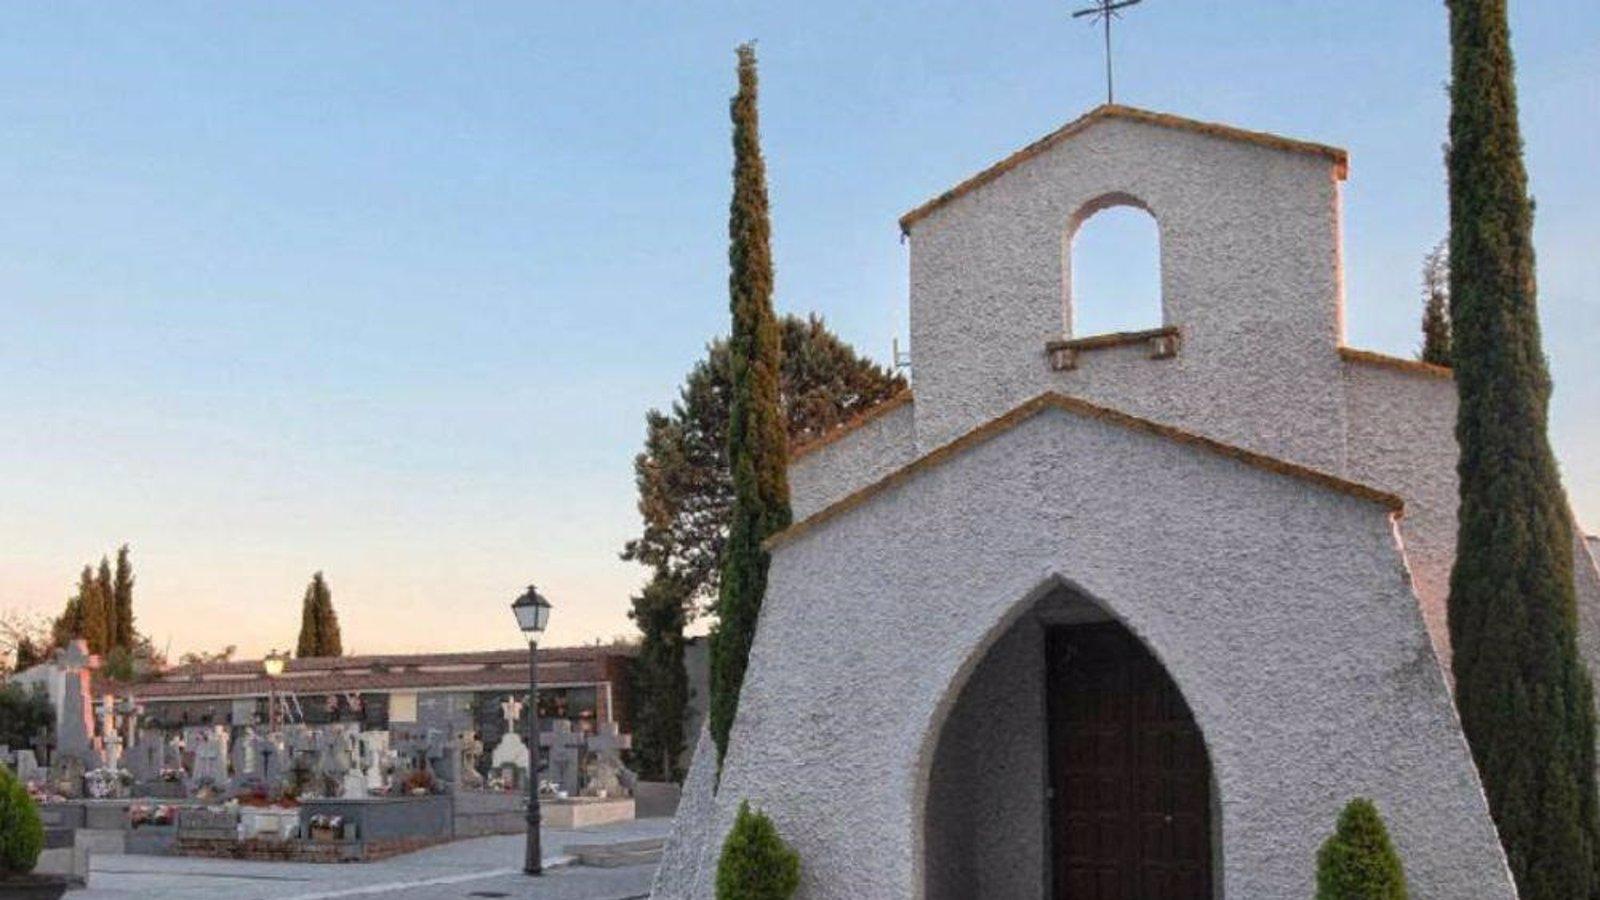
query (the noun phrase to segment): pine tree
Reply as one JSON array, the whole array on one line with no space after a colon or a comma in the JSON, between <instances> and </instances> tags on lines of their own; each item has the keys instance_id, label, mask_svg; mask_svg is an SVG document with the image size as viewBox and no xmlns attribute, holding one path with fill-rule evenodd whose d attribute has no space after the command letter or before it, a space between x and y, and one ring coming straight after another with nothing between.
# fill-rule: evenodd
<instances>
[{"instance_id":1,"label":"pine tree","mask_svg":"<svg viewBox=\"0 0 1600 900\"><path fill-rule=\"evenodd\" d=\"M1449 278L1448 241L1441 241L1425 258L1423 268L1424 313L1422 323L1424 341L1420 356L1422 361L1430 364L1449 367L1452 363L1452 331L1449 313Z\"/></svg>"},{"instance_id":2,"label":"pine tree","mask_svg":"<svg viewBox=\"0 0 1600 900\"><path fill-rule=\"evenodd\" d=\"M701 605L717 598L727 532L732 515L733 489L727 454L731 372L728 340L711 341L705 356L692 367L670 412L648 411L644 450L634 460L643 533L624 547L623 558L666 570L687 589L688 618L692 621ZM789 446L801 445L901 394L908 388L904 379L861 355L831 331L820 318L785 315L780 320L782 343L779 389Z\"/></svg>"},{"instance_id":3,"label":"pine tree","mask_svg":"<svg viewBox=\"0 0 1600 900\"><path fill-rule=\"evenodd\" d=\"M644 636L634 663L634 757L642 777L652 780L677 781L681 775L677 761L685 746L683 723L689 692L684 661L684 629L687 617L688 600L686 587L663 568L658 568L641 593L633 599L630 614Z\"/></svg>"},{"instance_id":4,"label":"pine tree","mask_svg":"<svg viewBox=\"0 0 1600 900\"><path fill-rule=\"evenodd\" d=\"M342 644L337 617L332 604L330 591L324 579L323 572L315 573L305 592L302 607L302 623L298 638L296 656L301 657L342 656Z\"/></svg>"},{"instance_id":5,"label":"pine tree","mask_svg":"<svg viewBox=\"0 0 1600 900\"><path fill-rule=\"evenodd\" d=\"M1522 158L1505 0L1449 0L1452 64L1450 135L1450 294L1455 378L1459 395L1459 531L1448 607L1458 708L1522 900L1570 900L1600 896L1596 879L1597 815L1594 712L1591 682L1577 651L1572 525L1546 430L1550 387L1537 320L1531 205Z\"/></svg>"},{"instance_id":6,"label":"pine tree","mask_svg":"<svg viewBox=\"0 0 1600 900\"><path fill-rule=\"evenodd\" d=\"M786 440L779 392L780 334L772 306L773 280L765 170L759 144L756 58L751 44L738 47L739 90L729 106L733 125L734 188L729 217L730 303L732 326L730 340L731 394L728 439L728 456L734 491L734 504L722 569L717 611L719 620L711 642L711 692L709 718L720 761L725 755L765 589L769 560L761 542L791 523L786 467Z\"/></svg>"},{"instance_id":7,"label":"pine tree","mask_svg":"<svg viewBox=\"0 0 1600 900\"><path fill-rule=\"evenodd\" d=\"M115 624L115 645L131 653L137 643L137 633L134 627L133 608L133 596L134 576L132 570L128 544L122 544L117 553L114 574L111 587L113 620Z\"/></svg>"}]
</instances>

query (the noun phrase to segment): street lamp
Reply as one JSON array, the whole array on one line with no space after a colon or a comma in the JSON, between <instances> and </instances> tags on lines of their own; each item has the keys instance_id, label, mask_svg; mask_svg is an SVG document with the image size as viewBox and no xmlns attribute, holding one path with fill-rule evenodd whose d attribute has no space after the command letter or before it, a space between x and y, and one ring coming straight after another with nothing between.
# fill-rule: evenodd
<instances>
[{"instance_id":1,"label":"street lamp","mask_svg":"<svg viewBox=\"0 0 1600 900\"><path fill-rule=\"evenodd\" d=\"M527 875L542 875L542 853L540 843L541 811L540 813L538 776L539 762L539 738L537 696L537 636L545 629L552 605L530 585L525 593L515 600L511 606L519 627L527 638L529 645L529 713L528 738L529 760L528 772L529 792L527 811L527 837L524 870Z\"/></svg>"},{"instance_id":2,"label":"street lamp","mask_svg":"<svg viewBox=\"0 0 1600 900\"><path fill-rule=\"evenodd\" d=\"M268 683L268 739L262 745L262 777L266 787L268 800L272 800L273 788L270 773L270 758L272 754L271 735L277 731L276 679L284 672L288 658L287 652L281 655L275 650L271 650L264 658L262 664Z\"/></svg>"},{"instance_id":3,"label":"street lamp","mask_svg":"<svg viewBox=\"0 0 1600 900\"><path fill-rule=\"evenodd\" d=\"M276 731L276 721L277 709L275 693L276 680L283 672L286 666L287 654L280 655L274 650L268 653L263 660L263 668L268 681L269 692L268 694L269 706L268 727L270 732Z\"/></svg>"}]
</instances>

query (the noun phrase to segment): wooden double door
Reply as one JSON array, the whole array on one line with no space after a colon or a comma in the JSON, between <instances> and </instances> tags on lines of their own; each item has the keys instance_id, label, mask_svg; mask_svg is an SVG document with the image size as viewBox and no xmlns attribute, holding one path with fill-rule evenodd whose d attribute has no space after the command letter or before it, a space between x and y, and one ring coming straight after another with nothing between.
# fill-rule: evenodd
<instances>
[{"instance_id":1,"label":"wooden double door","mask_svg":"<svg viewBox=\"0 0 1600 900\"><path fill-rule=\"evenodd\" d=\"M1212 897L1210 769L1201 734L1180 692L1155 657L1123 627L1112 623L1051 628L1047 633L1047 670L1054 900L1205 900Z\"/></svg>"}]
</instances>

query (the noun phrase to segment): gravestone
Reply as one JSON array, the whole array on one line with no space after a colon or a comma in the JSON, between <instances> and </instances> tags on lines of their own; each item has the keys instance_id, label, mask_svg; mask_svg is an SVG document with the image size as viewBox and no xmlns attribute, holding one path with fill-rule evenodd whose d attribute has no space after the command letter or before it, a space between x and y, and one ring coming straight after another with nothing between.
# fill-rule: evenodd
<instances>
[{"instance_id":1,"label":"gravestone","mask_svg":"<svg viewBox=\"0 0 1600 900\"><path fill-rule=\"evenodd\" d=\"M97 766L100 761L93 745L92 700L89 687L90 670L97 666L98 658L89 654L86 642L76 638L55 654L55 662L64 672L60 719L57 724L57 744L55 756L76 760L82 770Z\"/></svg>"},{"instance_id":2,"label":"gravestone","mask_svg":"<svg viewBox=\"0 0 1600 900\"><path fill-rule=\"evenodd\" d=\"M458 773L458 784L462 787L473 789L481 788L485 782L478 766L485 750L477 733L468 731L457 734L455 744L457 757L455 761L455 766Z\"/></svg>"},{"instance_id":3,"label":"gravestone","mask_svg":"<svg viewBox=\"0 0 1600 900\"><path fill-rule=\"evenodd\" d=\"M552 783L557 791L563 792L568 796L577 796L581 786L583 755L586 739L583 733L573 732L571 720L557 719L552 724L551 730L539 733L539 742L547 764L548 781Z\"/></svg>"},{"instance_id":4,"label":"gravestone","mask_svg":"<svg viewBox=\"0 0 1600 900\"><path fill-rule=\"evenodd\" d=\"M184 736L180 733L175 733L165 739L163 743L163 749L162 764L163 768L176 770L182 773L186 773L184 758Z\"/></svg>"},{"instance_id":5,"label":"gravestone","mask_svg":"<svg viewBox=\"0 0 1600 900\"><path fill-rule=\"evenodd\" d=\"M179 839L223 840L233 840L237 838L239 821L237 811L226 809L213 809L202 807L186 807L177 810L177 830Z\"/></svg>"},{"instance_id":6,"label":"gravestone","mask_svg":"<svg viewBox=\"0 0 1600 900\"><path fill-rule=\"evenodd\" d=\"M366 731L360 733L360 765L366 780L368 793L384 790L388 783L388 778L392 770L392 752L389 748L389 733L385 731Z\"/></svg>"},{"instance_id":7,"label":"gravestone","mask_svg":"<svg viewBox=\"0 0 1600 900\"><path fill-rule=\"evenodd\" d=\"M456 775L453 758L454 754L446 731L430 727L427 731L425 749L428 769L441 781L454 783Z\"/></svg>"},{"instance_id":8,"label":"gravestone","mask_svg":"<svg viewBox=\"0 0 1600 900\"><path fill-rule=\"evenodd\" d=\"M620 752L631 748L631 735L621 734L619 727L614 721L600 724L598 731L587 738L586 747L589 757L585 770L586 780L583 793L589 796L622 797L630 796L636 779L633 773L623 765Z\"/></svg>"},{"instance_id":9,"label":"gravestone","mask_svg":"<svg viewBox=\"0 0 1600 900\"><path fill-rule=\"evenodd\" d=\"M137 782L150 782L159 779L163 765L163 745L159 738L145 734L125 756L125 765Z\"/></svg>"},{"instance_id":10,"label":"gravestone","mask_svg":"<svg viewBox=\"0 0 1600 900\"><path fill-rule=\"evenodd\" d=\"M365 798L368 794L367 778L362 766L362 746L359 732L352 727L342 731L340 736L344 744L342 755L347 765L343 776L341 796L345 798Z\"/></svg>"},{"instance_id":11,"label":"gravestone","mask_svg":"<svg viewBox=\"0 0 1600 900\"><path fill-rule=\"evenodd\" d=\"M189 787L191 794L207 785L220 792L229 786L228 743L227 731L224 726L214 726L197 732L191 747L194 756L193 769L190 779Z\"/></svg>"},{"instance_id":12,"label":"gravestone","mask_svg":"<svg viewBox=\"0 0 1600 900\"><path fill-rule=\"evenodd\" d=\"M263 742L253 726L246 726L240 736L231 743L231 762L233 774L238 778L264 778L260 749Z\"/></svg>"},{"instance_id":13,"label":"gravestone","mask_svg":"<svg viewBox=\"0 0 1600 900\"><path fill-rule=\"evenodd\" d=\"M531 755L529 748L518 731L517 725L525 704L515 696L509 696L500 704L503 717L506 723L506 730L491 754L491 769L502 770L509 766L522 773L520 777L527 778Z\"/></svg>"},{"instance_id":14,"label":"gravestone","mask_svg":"<svg viewBox=\"0 0 1600 900\"><path fill-rule=\"evenodd\" d=\"M30 749L23 749L15 752L14 757L14 771L18 780L25 785L40 782L45 777L45 773L38 764L34 751Z\"/></svg>"}]
</instances>

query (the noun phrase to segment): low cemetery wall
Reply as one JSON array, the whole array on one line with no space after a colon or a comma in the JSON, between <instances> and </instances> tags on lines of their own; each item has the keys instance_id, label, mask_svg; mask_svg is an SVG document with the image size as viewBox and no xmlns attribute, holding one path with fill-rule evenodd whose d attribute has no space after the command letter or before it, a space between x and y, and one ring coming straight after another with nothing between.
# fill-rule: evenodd
<instances>
[{"instance_id":1,"label":"low cemetery wall","mask_svg":"<svg viewBox=\"0 0 1600 900\"><path fill-rule=\"evenodd\" d=\"M541 817L544 825L552 829L571 830L635 819L635 801L631 798L597 798L579 797L566 799L544 799L541 803Z\"/></svg>"},{"instance_id":2,"label":"low cemetery wall","mask_svg":"<svg viewBox=\"0 0 1600 900\"><path fill-rule=\"evenodd\" d=\"M449 795L431 794L423 796L351 798L324 798L304 800L300 806L300 823L303 834L310 835L312 816L340 817L347 826L346 833L361 841L369 842L408 838L430 838L449 839L453 833L454 812L452 799ZM354 832L347 830L350 825L354 826Z\"/></svg>"},{"instance_id":3,"label":"low cemetery wall","mask_svg":"<svg viewBox=\"0 0 1600 900\"><path fill-rule=\"evenodd\" d=\"M457 839L487 835L520 833L526 830L527 794L518 792L474 791L457 791L453 796L454 834Z\"/></svg>"},{"instance_id":4,"label":"low cemetery wall","mask_svg":"<svg viewBox=\"0 0 1600 900\"><path fill-rule=\"evenodd\" d=\"M640 818L669 818L675 815L681 795L681 786L675 783L639 781L634 785L635 817Z\"/></svg>"}]
</instances>

